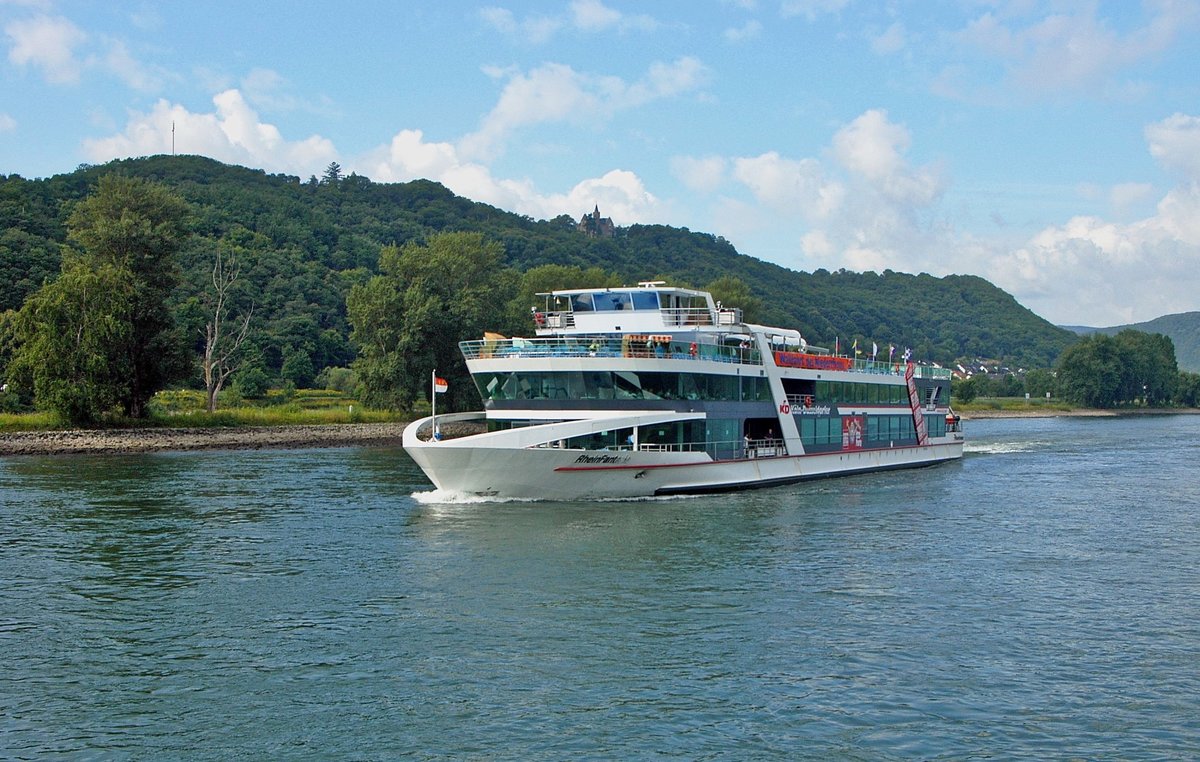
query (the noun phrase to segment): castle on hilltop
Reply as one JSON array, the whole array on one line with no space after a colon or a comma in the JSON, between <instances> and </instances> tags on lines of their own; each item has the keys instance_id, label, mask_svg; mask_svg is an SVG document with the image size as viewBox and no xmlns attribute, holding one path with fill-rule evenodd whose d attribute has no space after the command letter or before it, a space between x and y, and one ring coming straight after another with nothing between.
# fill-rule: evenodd
<instances>
[{"instance_id":1,"label":"castle on hilltop","mask_svg":"<svg viewBox=\"0 0 1200 762\"><path fill-rule=\"evenodd\" d=\"M601 217L598 208L596 204L594 211L589 214L584 214L577 226L577 230L591 237L598 237L611 238L615 236L615 227L611 218Z\"/></svg>"}]
</instances>

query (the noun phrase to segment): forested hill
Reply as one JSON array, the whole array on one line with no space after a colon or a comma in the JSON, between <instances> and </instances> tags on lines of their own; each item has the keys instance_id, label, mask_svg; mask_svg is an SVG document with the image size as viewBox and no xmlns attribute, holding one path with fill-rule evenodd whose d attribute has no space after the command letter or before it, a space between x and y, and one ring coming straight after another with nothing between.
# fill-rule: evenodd
<instances>
[{"instance_id":1,"label":"forested hill","mask_svg":"<svg viewBox=\"0 0 1200 762\"><path fill-rule=\"evenodd\" d=\"M1168 315L1141 323L1102 328L1069 326L1068 329L1083 335L1098 333L1114 336L1127 328L1151 334L1157 333L1165 335L1171 339L1174 345L1179 369L1187 372L1200 373L1200 312L1187 312Z\"/></svg>"},{"instance_id":2,"label":"forested hill","mask_svg":"<svg viewBox=\"0 0 1200 762\"><path fill-rule=\"evenodd\" d=\"M307 353L313 368L347 364L355 356L347 338L346 295L353 284L365 282L377 269L381 246L422 240L435 231L472 231L503 244L507 266L522 271L545 263L601 268L628 283L654 278L700 287L726 275L741 279L761 303L759 321L799 328L813 344L826 345L859 337L869 351L871 341L912 347L917 357L948 363L963 358L992 358L1025 367L1048 367L1075 336L1024 309L1011 296L978 277L832 272L800 273L738 253L728 241L711 235L656 225L620 227L613 238L591 238L577 231L572 217L538 221L465 199L428 180L384 185L356 175L329 174L320 179L268 174L199 157L160 156L85 167L41 181L0 175L0 310L19 308L28 294L58 274L66 220L73 203L90 193L100 176L112 172L159 181L192 204L194 237L181 256L185 279L175 302L182 323L202 325L195 297L204 291L218 246L241 262L243 297L254 304L258 343L268 369L278 369L286 354Z\"/></svg>"}]
</instances>

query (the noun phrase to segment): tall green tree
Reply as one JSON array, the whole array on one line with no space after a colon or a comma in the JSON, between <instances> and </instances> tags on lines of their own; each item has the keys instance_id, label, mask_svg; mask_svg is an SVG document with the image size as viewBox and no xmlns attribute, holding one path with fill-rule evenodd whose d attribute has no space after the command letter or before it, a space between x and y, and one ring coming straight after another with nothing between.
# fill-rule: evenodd
<instances>
[{"instance_id":1,"label":"tall green tree","mask_svg":"<svg viewBox=\"0 0 1200 762\"><path fill-rule=\"evenodd\" d=\"M142 180L111 175L101 178L95 192L77 204L67 220L69 246L64 249L61 274L57 280L43 286L27 300L18 317L11 376L32 388L37 405L58 411L71 421L87 423L115 408L128 417L144 417L149 398L187 367L186 341L176 333L168 299L179 275L174 256L185 239L186 203L160 185Z\"/></svg>"},{"instance_id":2,"label":"tall green tree","mask_svg":"<svg viewBox=\"0 0 1200 762\"><path fill-rule=\"evenodd\" d=\"M1056 366L1059 394L1069 401L1088 407L1109 408L1116 405L1121 376L1119 347L1114 339L1105 335L1092 335L1069 347L1062 353Z\"/></svg>"},{"instance_id":3,"label":"tall green tree","mask_svg":"<svg viewBox=\"0 0 1200 762\"><path fill-rule=\"evenodd\" d=\"M128 270L108 263L93 266L75 259L68 259L59 278L34 293L16 316L15 335L16 349L7 372L11 383L32 391L37 406L56 412L68 421L77 424L91 424L119 407L129 396L129 379L122 349L130 344L136 285Z\"/></svg>"},{"instance_id":4,"label":"tall green tree","mask_svg":"<svg viewBox=\"0 0 1200 762\"><path fill-rule=\"evenodd\" d=\"M416 399L427 395L432 370L452 381L447 403L458 409L479 404L458 346L459 341L479 338L504 318L504 308L517 285L517 274L501 267L502 246L478 233L455 232L433 235L424 243L384 248L379 262L382 274L352 289L348 302L348 312L359 354L352 367L359 375L367 404L408 410Z\"/></svg>"},{"instance_id":5,"label":"tall green tree","mask_svg":"<svg viewBox=\"0 0 1200 762\"><path fill-rule=\"evenodd\" d=\"M186 240L188 205L179 197L155 182L108 174L100 179L96 191L78 204L68 218L68 240L81 250L81 263L96 270L107 265L127 270L135 285L126 343L115 348L128 376L128 387L120 402L124 414L137 418L144 417L148 400L168 382L183 375L188 370L187 341L177 333L168 299L180 276L176 256Z\"/></svg>"},{"instance_id":6,"label":"tall green tree","mask_svg":"<svg viewBox=\"0 0 1200 762\"><path fill-rule=\"evenodd\" d=\"M1105 408L1131 404L1162 405L1173 400L1179 378L1173 345L1169 337L1127 329L1114 336L1097 334L1084 338L1064 351L1057 364L1058 386L1061 395L1072 402L1090 407Z\"/></svg>"},{"instance_id":7,"label":"tall green tree","mask_svg":"<svg viewBox=\"0 0 1200 762\"><path fill-rule=\"evenodd\" d=\"M1122 356L1122 369L1120 385L1117 395L1119 400L1130 403L1139 399L1148 406L1158 406L1171 401L1177 380L1178 370L1174 347L1171 339L1161 334L1152 334L1126 328L1114 336Z\"/></svg>"}]
</instances>

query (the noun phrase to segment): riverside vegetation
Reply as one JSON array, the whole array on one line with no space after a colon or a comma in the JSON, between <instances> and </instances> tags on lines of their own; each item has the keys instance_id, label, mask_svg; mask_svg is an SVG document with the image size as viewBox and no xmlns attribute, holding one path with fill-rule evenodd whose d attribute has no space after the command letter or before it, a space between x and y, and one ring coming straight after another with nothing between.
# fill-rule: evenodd
<instances>
[{"instance_id":1,"label":"riverside vegetation","mask_svg":"<svg viewBox=\"0 0 1200 762\"><path fill-rule=\"evenodd\" d=\"M0 368L6 381L0 407L11 412L41 410L56 416L21 418L29 425L118 425L180 419L161 392L197 392L212 402L186 417L204 425L239 425L311 415L297 400L320 396L293 390L325 385L358 405L357 415L409 416L425 401L430 370L451 379L445 410L466 409L479 404L456 344L493 329L511 335L528 334L535 293L558 288L615 285L651 278L708 288L719 300L745 308L748 320L798 326L812 343L911 346L918 358L951 364L962 358L993 357L1014 366L1046 369L1006 383L1053 385L1057 395L1096 405L1195 404L1195 375L1178 373L1169 339L1140 334L1081 339L1022 308L1009 295L977 277L833 272L797 273L741 254L719 237L661 226L631 226L605 239L580 233L569 216L539 222L457 197L433 182L378 184L331 164L321 179L271 175L196 157L155 157L113 162L40 181L0 175ZM283 405L233 404L239 400L269 400L271 386L290 396ZM985 379L958 386L961 396L984 392ZM25 425L5 418L5 429Z\"/></svg>"}]
</instances>

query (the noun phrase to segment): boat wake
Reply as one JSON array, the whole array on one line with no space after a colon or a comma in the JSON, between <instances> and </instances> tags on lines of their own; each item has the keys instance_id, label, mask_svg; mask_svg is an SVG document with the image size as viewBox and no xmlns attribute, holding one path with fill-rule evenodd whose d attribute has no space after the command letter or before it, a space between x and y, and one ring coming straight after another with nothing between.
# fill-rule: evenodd
<instances>
[{"instance_id":1,"label":"boat wake","mask_svg":"<svg viewBox=\"0 0 1200 762\"><path fill-rule=\"evenodd\" d=\"M1006 454L1027 452L1039 449L1040 443L1028 441L1021 441L1017 442L969 442L964 445L964 453L971 454Z\"/></svg>"},{"instance_id":2,"label":"boat wake","mask_svg":"<svg viewBox=\"0 0 1200 762\"><path fill-rule=\"evenodd\" d=\"M534 498L522 498L481 495L451 490L437 489L425 492L415 492L410 495L419 504L436 506L547 502L600 503L641 502L656 502L673 501L698 498L704 495L675 495L653 496L612 497L573 500Z\"/></svg>"},{"instance_id":3,"label":"boat wake","mask_svg":"<svg viewBox=\"0 0 1200 762\"><path fill-rule=\"evenodd\" d=\"M517 498L475 494L451 490L436 489L425 492L415 492L410 496L418 503L424 505L471 505L491 503L516 503L537 502L536 498Z\"/></svg>"}]
</instances>

